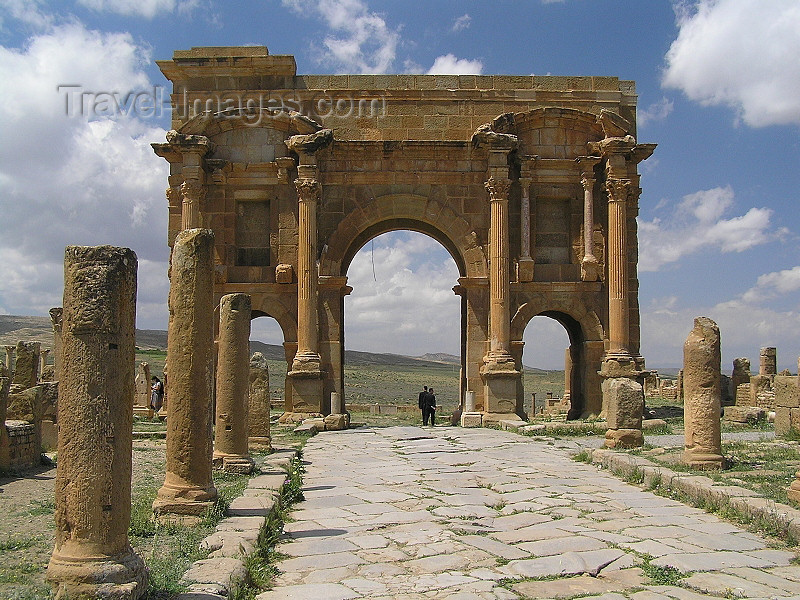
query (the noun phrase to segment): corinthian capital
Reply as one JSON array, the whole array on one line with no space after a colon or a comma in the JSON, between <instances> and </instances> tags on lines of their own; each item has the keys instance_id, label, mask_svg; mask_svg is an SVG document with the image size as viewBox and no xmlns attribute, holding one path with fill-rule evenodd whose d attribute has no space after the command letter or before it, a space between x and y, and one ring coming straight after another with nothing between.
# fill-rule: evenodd
<instances>
[{"instance_id":1,"label":"corinthian capital","mask_svg":"<svg viewBox=\"0 0 800 600\"><path fill-rule=\"evenodd\" d=\"M320 199L321 187L318 180L310 178L299 178L295 180L295 184L298 194L298 198L301 202L306 201L311 201L316 202Z\"/></svg>"},{"instance_id":2,"label":"corinthian capital","mask_svg":"<svg viewBox=\"0 0 800 600\"><path fill-rule=\"evenodd\" d=\"M592 190L594 185L595 180L591 173L585 172L581 176L581 183L584 191Z\"/></svg>"},{"instance_id":3,"label":"corinthian capital","mask_svg":"<svg viewBox=\"0 0 800 600\"><path fill-rule=\"evenodd\" d=\"M608 195L609 202L626 202L630 193L631 181L628 179L608 179L606 182L606 188Z\"/></svg>"},{"instance_id":4,"label":"corinthian capital","mask_svg":"<svg viewBox=\"0 0 800 600\"><path fill-rule=\"evenodd\" d=\"M180 191L184 202L190 202L201 201L205 194L205 187L196 179L187 179L180 185Z\"/></svg>"},{"instance_id":5,"label":"corinthian capital","mask_svg":"<svg viewBox=\"0 0 800 600\"><path fill-rule=\"evenodd\" d=\"M485 183L485 188L489 194L491 201L502 200L506 200L508 197L511 181L506 178L496 178L492 175Z\"/></svg>"},{"instance_id":6,"label":"corinthian capital","mask_svg":"<svg viewBox=\"0 0 800 600\"><path fill-rule=\"evenodd\" d=\"M175 187L169 187L165 190L167 202L169 206L178 206L181 200L181 194L179 189Z\"/></svg>"}]
</instances>

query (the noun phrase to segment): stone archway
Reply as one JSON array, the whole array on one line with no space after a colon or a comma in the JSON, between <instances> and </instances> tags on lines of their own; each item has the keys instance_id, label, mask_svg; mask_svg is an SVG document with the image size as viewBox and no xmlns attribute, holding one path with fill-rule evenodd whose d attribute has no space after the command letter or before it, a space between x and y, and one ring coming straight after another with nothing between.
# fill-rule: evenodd
<instances>
[{"instance_id":1,"label":"stone archway","mask_svg":"<svg viewBox=\"0 0 800 600\"><path fill-rule=\"evenodd\" d=\"M601 378L597 373L600 369L604 352L603 330L600 320L594 311L572 300L553 298L537 298L522 304L513 318L511 333L513 346L516 350L515 357L521 367L524 330L535 316L544 316L554 319L564 327L569 338L570 346L568 355L570 364L565 364L565 370L572 370L569 384L570 394L570 409L567 418L572 419L602 414ZM521 384L517 400L520 408L524 398Z\"/></svg>"}]
</instances>

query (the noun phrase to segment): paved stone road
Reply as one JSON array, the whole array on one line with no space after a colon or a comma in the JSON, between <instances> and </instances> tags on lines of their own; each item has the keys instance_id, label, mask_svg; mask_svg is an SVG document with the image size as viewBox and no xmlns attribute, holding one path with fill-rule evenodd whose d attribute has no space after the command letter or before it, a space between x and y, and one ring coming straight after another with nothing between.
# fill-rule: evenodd
<instances>
[{"instance_id":1,"label":"paved stone road","mask_svg":"<svg viewBox=\"0 0 800 600\"><path fill-rule=\"evenodd\" d=\"M282 572L273 591L258 595L258 600L305 598L332 600L356 598L391 599L453 598L462 599L562 598L591 595L604 600L695 600L701 598L800 598L800 567L791 563L795 553L771 547L769 542L700 510L652 494L589 465L572 461L565 449L508 432L483 429L397 427L322 433L308 441L303 453L308 466L304 481L305 501L297 505L286 528L287 540L278 549L289 557L278 564ZM679 586L655 585L640 567L648 558L651 566L672 567L689 574Z\"/></svg>"}]
</instances>

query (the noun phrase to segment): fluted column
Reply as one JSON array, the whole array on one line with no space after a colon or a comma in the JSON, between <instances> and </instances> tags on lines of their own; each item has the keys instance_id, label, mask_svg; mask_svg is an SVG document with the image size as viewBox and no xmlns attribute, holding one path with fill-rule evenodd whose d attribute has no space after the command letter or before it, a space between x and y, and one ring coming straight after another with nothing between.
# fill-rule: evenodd
<instances>
[{"instance_id":1,"label":"fluted column","mask_svg":"<svg viewBox=\"0 0 800 600\"><path fill-rule=\"evenodd\" d=\"M181 229L184 230L201 227L200 204L204 196L205 190L198 179L187 179L180 187L182 201L181 224Z\"/></svg>"},{"instance_id":2,"label":"fluted column","mask_svg":"<svg viewBox=\"0 0 800 600\"><path fill-rule=\"evenodd\" d=\"M581 264L581 280L586 281L596 281L599 277L599 262L594 253L594 203L593 190L595 182L593 167L599 162L599 158L591 157L582 157L578 160L581 166L581 182L584 192L584 257Z\"/></svg>"},{"instance_id":3,"label":"fluted column","mask_svg":"<svg viewBox=\"0 0 800 600\"><path fill-rule=\"evenodd\" d=\"M490 257L489 273L490 289L490 349L487 362L514 362L509 350L510 342L510 293L508 227L508 195L510 187L510 180L492 176L485 183L485 187L490 197L490 224L489 235Z\"/></svg>"},{"instance_id":4,"label":"fluted column","mask_svg":"<svg viewBox=\"0 0 800 600\"><path fill-rule=\"evenodd\" d=\"M303 370L303 363L314 362L319 363L319 337L317 323L317 294L318 278L316 262L317 230L317 206L320 195L321 187L318 181L312 178L298 178L295 182L299 200L298 231L298 349L293 362L292 370Z\"/></svg>"},{"instance_id":5,"label":"fluted column","mask_svg":"<svg viewBox=\"0 0 800 600\"><path fill-rule=\"evenodd\" d=\"M521 215L520 224L521 244L520 255L521 259L531 259L531 239L530 235L531 227L530 212L531 212L529 192L530 193L531 178L520 178L521 194Z\"/></svg>"},{"instance_id":6,"label":"fluted column","mask_svg":"<svg viewBox=\"0 0 800 600\"><path fill-rule=\"evenodd\" d=\"M607 283L609 299L609 356L630 357L629 340L628 257L627 246L627 200L631 182L627 179L607 179L606 186L608 197L608 278Z\"/></svg>"}]
</instances>

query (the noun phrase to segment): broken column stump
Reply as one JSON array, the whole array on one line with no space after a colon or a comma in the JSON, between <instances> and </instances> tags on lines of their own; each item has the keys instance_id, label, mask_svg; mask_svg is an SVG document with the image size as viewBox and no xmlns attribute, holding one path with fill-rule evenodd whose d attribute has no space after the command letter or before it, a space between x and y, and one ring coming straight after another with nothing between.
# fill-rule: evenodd
<instances>
[{"instance_id":1,"label":"broken column stump","mask_svg":"<svg viewBox=\"0 0 800 600\"><path fill-rule=\"evenodd\" d=\"M249 454L248 443L249 367L249 344L251 309L250 295L241 293L224 295L220 302L220 320L218 344L215 437L213 460L214 466L230 472L251 473L255 464Z\"/></svg>"},{"instance_id":2,"label":"broken column stump","mask_svg":"<svg viewBox=\"0 0 800 600\"><path fill-rule=\"evenodd\" d=\"M212 507L217 497L217 491L212 480L212 415L211 411L213 372L213 256L214 234L209 229L187 229L177 235L172 253L170 272L168 347L167 360L169 367L166 446L166 472L164 484L158 491L153 507L156 517L163 521L198 522L204 513Z\"/></svg>"},{"instance_id":3,"label":"broken column stump","mask_svg":"<svg viewBox=\"0 0 800 600\"><path fill-rule=\"evenodd\" d=\"M133 600L145 595L148 576L143 561L131 548L128 537L131 509L132 443L132 398L134 390L135 317L137 258L132 250L108 246L90 247L69 246L65 251L62 374L58 405L58 463L55 487L56 521L55 546L46 572L57 598L107 598Z\"/></svg>"},{"instance_id":4,"label":"broken column stump","mask_svg":"<svg viewBox=\"0 0 800 600\"><path fill-rule=\"evenodd\" d=\"M249 368L249 408L248 421L249 433L248 442L250 448L271 451L270 415L271 409L270 403L269 372L267 360L261 352L255 352L250 359Z\"/></svg>"},{"instance_id":5,"label":"broken column stump","mask_svg":"<svg viewBox=\"0 0 800 600\"><path fill-rule=\"evenodd\" d=\"M721 363L720 336L718 327L714 321L706 317L697 317L694 321L694 326L684 345L684 365L683 369L685 446L683 460L690 467L703 470L719 469L725 467L725 459L722 454L720 413L721 409L721 388L720 381Z\"/></svg>"}]
</instances>

